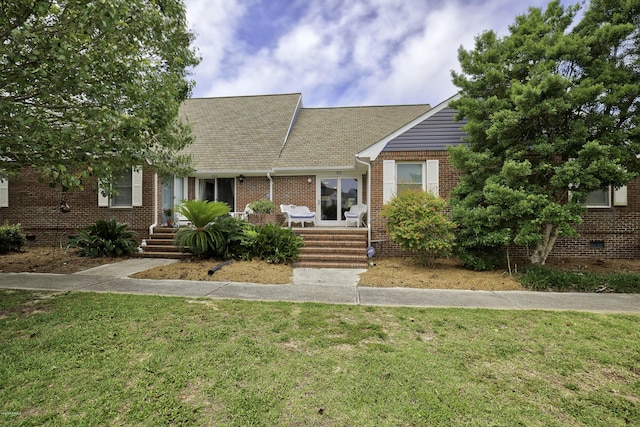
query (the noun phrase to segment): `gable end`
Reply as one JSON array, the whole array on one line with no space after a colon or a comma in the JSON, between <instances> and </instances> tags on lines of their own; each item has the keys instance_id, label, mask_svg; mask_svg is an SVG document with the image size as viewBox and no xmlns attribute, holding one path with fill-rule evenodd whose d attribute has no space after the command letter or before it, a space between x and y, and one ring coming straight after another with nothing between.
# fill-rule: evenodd
<instances>
[{"instance_id":1,"label":"gable end","mask_svg":"<svg viewBox=\"0 0 640 427\"><path fill-rule=\"evenodd\" d=\"M457 145L463 143L462 138L466 135L462 130L462 126L467 122L464 120L457 122L454 120L457 111L452 108L447 106L440 111L388 142L383 151L392 151L396 152L407 151L445 150L448 145Z\"/></svg>"}]
</instances>

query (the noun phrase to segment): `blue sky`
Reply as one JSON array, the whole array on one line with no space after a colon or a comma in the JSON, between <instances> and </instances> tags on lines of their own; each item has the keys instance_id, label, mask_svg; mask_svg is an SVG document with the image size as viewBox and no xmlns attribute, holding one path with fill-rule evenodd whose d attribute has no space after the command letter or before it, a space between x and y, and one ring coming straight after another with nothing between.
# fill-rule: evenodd
<instances>
[{"instance_id":1,"label":"blue sky","mask_svg":"<svg viewBox=\"0 0 640 427\"><path fill-rule=\"evenodd\" d=\"M456 88L451 82L451 70L458 70L457 50L461 45L467 50L473 46L475 36L491 28L500 35L506 35L516 16L525 13L529 7L545 7L548 0L186 0L188 25L197 36L194 44L203 59L191 76L196 82L193 97L236 96L301 92L305 107L431 103L435 105L456 93ZM564 5L575 4L581 0L562 0Z\"/></svg>"}]
</instances>

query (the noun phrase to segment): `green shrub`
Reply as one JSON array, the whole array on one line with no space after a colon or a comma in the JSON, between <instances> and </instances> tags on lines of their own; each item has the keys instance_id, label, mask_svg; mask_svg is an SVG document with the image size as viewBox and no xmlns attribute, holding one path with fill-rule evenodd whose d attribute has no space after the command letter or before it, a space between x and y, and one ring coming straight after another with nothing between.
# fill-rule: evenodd
<instances>
[{"instance_id":1,"label":"green shrub","mask_svg":"<svg viewBox=\"0 0 640 427\"><path fill-rule=\"evenodd\" d=\"M268 199L264 198L263 199L253 202L249 204L249 208L255 213L260 214L260 213L265 214L271 214L275 212L276 206L274 202Z\"/></svg>"},{"instance_id":2,"label":"green shrub","mask_svg":"<svg viewBox=\"0 0 640 427\"><path fill-rule=\"evenodd\" d=\"M90 257L95 258L105 256L116 257L134 254L137 246L136 233L129 229L129 224L119 222L114 218L107 220L98 220L95 224L82 229L78 230L78 235L69 242L69 246L79 248L79 255L85 257Z\"/></svg>"},{"instance_id":3,"label":"green shrub","mask_svg":"<svg viewBox=\"0 0 640 427\"><path fill-rule=\"evenodd\" d=\"M454 249L454 253L463 263L466 268L478 271L489 271L505 265L506 253L504 247L484 247L476 245L468 246L461 242L461 237L457 237L457 241L458 243Z\"/></svg>"},{"instance_id":4,"label":"green shrub","mask_svg":"<svg viewBox=\"0 0 640 427\"><path fill-rule=\"evenodd\" d=\"M290 229L281 227L274 224L265 224L267 225L255 227L256 233L254 247L254 254L261 259L275 264L284 263L288 264L294 262L298 259L300 249L303 245L303 240Z\"/></svg>"},{"instance_id":5,"label":"green shrub","mask_svg":"<svg viewBox=\"0 0 640 427\"><path fill-rule=\"evenodd\" d=\"M206 226L208 230L221 238L213 251L212 256L216 258L227 259L239 259L248 260L252 258L253 246L256 234L253 230L254 226L246 221L241 219L228 216L223 216L210 223Z\"/></svg>"},{"instance_id":6,"label":"green shrub","mask_svg":"<svg viewBox=\"0 0 640 427\"><path fill-rule=\"evenodd\" d=\"M176 211L186 217L192 224L192 225L179 228L174 237L174 241L177 246L186 247L199 257L213 257L218 252L223 251L224 237L220 229L216 227L208 227L217 219L229 213L230 209L227 204L220 202L210 202L198 200L190 200L182 202L177 208Z\"/></svg>"},{"instance_id":7,"label":"green shrub","mask_svg":"<svg viewBox=\"0 0 640 427\"><path fill-rule=\"evenodd\" d=\"M420 262L424 265L432 265L437 258L450 256L453 248L455 224L449 220L443 212L447 206L446 201L422 190L405 190L398 195L385 205L380 215L387 219L387 230L393 242L399 245L402 250L414 253Z\"/></svg>"},{"instance_id":8,"label":"green shrub","mask_svg":"<svg viewBox=\"0 0 640 427\"><path fill-rule=\"evenodd\" d=\"M599 274L590 272L562 271L543 266L530 266L520 275L519 280L522 285L527 288L536 291L550 291L603 292L632 293L640 293L640 274L622 273L617 273Z\"/></svg>"},{"instance_id":9,"label":"green shrub","mask_svg":"<svg viewBox=\"0 0 640 427\"><path fill-rule=\"evenodd\" d=\"M1 227L0 225L0 254L6 253L12 251L20 251L26 243L26 239L21 229L21 225L19 224L10 225L7 220Z\"/></svg>"}]
</instances>

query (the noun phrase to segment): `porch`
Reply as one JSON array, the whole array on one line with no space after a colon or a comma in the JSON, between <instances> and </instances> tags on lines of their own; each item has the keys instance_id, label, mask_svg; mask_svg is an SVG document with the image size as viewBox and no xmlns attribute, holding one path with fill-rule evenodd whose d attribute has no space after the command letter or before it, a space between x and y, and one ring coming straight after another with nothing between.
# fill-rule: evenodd
<instances>
[{"instance_id":1,"label":"porch","mask_svg":"<svg viewBox=\"0 0 640 427\"><path fill-rule=\"evenodd\" d=\"M293 227L292 230L303 239L305 245L301 248L298 262L293 267L306 268L367 268L368 264L367 250L368 232L367 227L308 227ZM167 258L180 259L189 258L191 254L174 245L173 238L177 228L169 227L155 227L149 237L142 246L143 251L137 256L149 258Z\"/></svg>"}]
</instances>

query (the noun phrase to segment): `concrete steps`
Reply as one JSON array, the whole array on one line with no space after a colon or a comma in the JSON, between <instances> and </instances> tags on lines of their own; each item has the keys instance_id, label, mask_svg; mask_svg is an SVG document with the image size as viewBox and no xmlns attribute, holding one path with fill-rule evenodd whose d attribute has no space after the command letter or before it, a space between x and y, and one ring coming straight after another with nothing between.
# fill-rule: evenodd
<instances>
[{"instance_id":1,"label":"concrete steps","mask_svg":"<svg viewBox=\"0 0 640 427\"><path fill-rule=\"evenodd\" d=\"M366 253L367 241L367 229L347 228L342 229L336 228L317 228L297 228L293 231L304 240L305 246L301 248L298 262L293 266L303 268L368 268L368 258Z\"/></svg>"}]
</instances>

